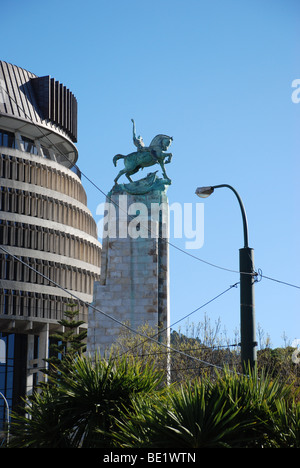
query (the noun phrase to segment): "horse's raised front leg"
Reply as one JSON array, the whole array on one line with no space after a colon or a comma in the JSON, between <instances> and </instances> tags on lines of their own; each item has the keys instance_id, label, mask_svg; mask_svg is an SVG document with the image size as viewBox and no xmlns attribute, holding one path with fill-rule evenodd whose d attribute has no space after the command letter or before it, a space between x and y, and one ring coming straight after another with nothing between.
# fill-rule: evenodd
<instances>
[{"instance_id":1,"label":"horse's raised front leg","mask_svg":"<svg viewBox=\"0 0 300 468\"><path fill-rule=\"evenodd\" d=\"M173 155L172 153L167 153L166 156L167 154L168 158L165 162L165 164L166 164L170 163Z\"/></svg>"}]
</instances>

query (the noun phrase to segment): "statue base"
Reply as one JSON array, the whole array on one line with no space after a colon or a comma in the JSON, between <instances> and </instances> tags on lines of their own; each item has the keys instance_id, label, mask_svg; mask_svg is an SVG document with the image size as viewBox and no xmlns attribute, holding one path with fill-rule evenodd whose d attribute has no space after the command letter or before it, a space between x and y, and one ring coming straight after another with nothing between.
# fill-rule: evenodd
<instances>
[{"instance_id":1,"label":"statue base","mask_svg":"<svg viewBox=\"0 0 300 468\"><path fill-rule=\"evenodd\" d=\"M137 330L146 323L157 332L161 330L165 330L158 339L169 342L169 255L168 240L169 230L168 201L166 193L166 188L169 182L162 179L158 179L155 173L147 176L144 180L127 184L114 186L107 198L108 211L102 246L101 267L100 281L95 283L94 287L93 306L103 312L103 314L90 307L88 321L87 351L90 353L99 352L103 354L109 350L119 337L124 323L132 329ZM117 321L112 320L109 316L114 317Z\"/></svg>"},{"instance_id":2,"label":"statue base","mask_svg":"<svg viewBox=\"0 0 300 468\"><path fill-rule=\"evenodd\" d=\"M117 182L107 196L109 196L112 194L120 194L125 193L135 195L140 195L155 191L166 192L167 186L171 184L171 179L162 179L157 177L156 174L158 171L154 172L149 174L144 178L137 181L133 181L125 184L117 184Z\"/></svg>"}]
</instances>

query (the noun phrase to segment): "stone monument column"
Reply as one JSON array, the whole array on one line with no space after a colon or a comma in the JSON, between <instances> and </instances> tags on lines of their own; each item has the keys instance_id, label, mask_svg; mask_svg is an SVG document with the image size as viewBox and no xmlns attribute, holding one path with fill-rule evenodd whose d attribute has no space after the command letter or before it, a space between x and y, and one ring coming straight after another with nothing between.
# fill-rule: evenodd
<instances>
[{"instance_id":1,"label":"stone monument column","mask_svg":"<svg viewBox=\"0 0 300 468\"><path fill-rule=\"evenodd\" d=\"M120 336L123 322L132 329L137 330L143 325L147 324L156 332L164 330L156 339L169 343L169 243L169 222L168 199L166 193L167 186L171 183L165 172L164 163L170 162L172 153L164 153L173 139L165 135L159 135L152 140L151 146L142 148L135 143L139 150L126 156L118 155L113 160L124 158L125 167L115 179L115 184L106 200L106 211L104 219L100 282L95 282L92 307L89 308L87 347L87 353L99 352L103 355ZM164 178L157 177L157 171L149 174L143 179L133 182L130 175L143 168L157 163L161 165ZM126 184L118 184L117 180L124 173L130 181ZM139 136L138 145L143 140ZM116 321L109 318L114 317Z\"/></svg>"}]
</instances>

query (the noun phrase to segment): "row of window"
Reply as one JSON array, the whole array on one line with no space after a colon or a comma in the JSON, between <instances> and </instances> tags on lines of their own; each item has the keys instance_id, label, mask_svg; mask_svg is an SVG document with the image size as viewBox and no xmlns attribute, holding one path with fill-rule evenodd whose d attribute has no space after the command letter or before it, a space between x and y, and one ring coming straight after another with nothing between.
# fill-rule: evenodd
<instances>
[{"instance_id":1,"label":"row of window","mask_svg":"<svg viewBox=\"0 0 300 468\"><path fill-rule=\"evenodd\" d=\"M39 293L6 289L0 288L0 314L20 316L25 318L27 317L56 320L61 320L64 316L64 314L68 308L70 302L74 303L74 299L70 299L63 297ZM87 321L87 306L83 304L78 305L79 314L78 318L83 321Z\"/></svg>"},{"instance_id":2,"label":"row of window","mask_svg":"<svg viewBox=\"0 0 300 468\"><path fill-rule=\"evenodd\" d=\"M39 154L37 146L35 144L34 140L28 138L20 134L20 139L18 143L17 136L12 132L0 129L0 146L17 149L21 146L25 152L32 154L37 155ZM49 149L43 146L42 147L43 153L46 158L50 159Z\"/></svg>"},{"instance_id":3,"label":"row of window","mask_svg":"<svg viewBox=\"0 0 300 468\"><path fill-rule=\"evenodd\" d=\"M45 188L57 191L77 200L86 205L87 201L86 193L81 183L65 172L42 163L37 163L26 159L8 155L6 154L1 154L0 161L0 177L41 186Z\"/></svg>"},{"instance_id":4,"label":"row of window","mask_svg":"<svg viewBox=\"0 0 300 468\"><path fill-rule=\"evenodd\" d=\"M23 135L15 134L6 130L0 129L0 146L9 148L18 149L27 153L39 156L42 156L47 159L57 160L57 162L64 161L64 155L60 153L56 153L54 152L52 157L51 157L49 148L42 145L37 146L35 141ZM79 169L75 166L71 169L81 180L81 173Z\"/></svg>"},{"instance_id":5,"label":"row of window","mask_svg":"<svg viewBox=\"0 0 300 468\"><path fill-rule=\"evenodd\" d=\"M0 187L0 211L21 214L28 216L36 217L64 224L80 230L96 238L97 234L96 224L92 216L87 212L82 210L74 205L71 205L61 200L43 195L25 191L20 189L16 189L7 187Z\"/></svg>"},{"instance_id":6,"label":"row of window","mask_svg":"<svg viewBox=\"0 0 300 468\"><path fill-rule=\"evenodd\" d=\"M4 220L0 220L0 244L52 253L65 256L83 261L90 264L100 267L100 248L96 245L76 236L63 232L28 224Z\"/></svg>"},{"instance_id":7,"label":"row of window","mask_svg":"<svg viewBox=\"0 0 300 468\"><path fill-rule=\"evenodd\" d=\"M45 278L48 278L68 290L73 290L77 292L83 292L87 294L92 294L93 290L93 286L96 275L89 271L80 269L73 266L65 265L58 263L32 258L21 257L22 263L10 256L5 254L0 254L0 277L4 280L15 281L27 283L31 283L44 286L55 286L55 284ZM25 266L29 264L29 268Z\"/></svg>"}]
</instances>

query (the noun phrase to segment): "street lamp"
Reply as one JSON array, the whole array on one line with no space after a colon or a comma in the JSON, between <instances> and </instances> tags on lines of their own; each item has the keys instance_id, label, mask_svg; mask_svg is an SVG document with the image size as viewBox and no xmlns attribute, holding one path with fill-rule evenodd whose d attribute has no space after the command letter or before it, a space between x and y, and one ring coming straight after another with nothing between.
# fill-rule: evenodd
<instances>
[{"instance_id":1,"label":"street lamp","mask_svg":"<svg viewBox=\"0 0 300 468\"><path fill-rule=\"evenodd\" d=\"M232 186L225 184L206 187L201 187L197 188L195 193L202 198L206 198L212 194L216 188L229 188L236 196L241 210L243 225L244 243L244 247L239 250L240 291L240 317L241 339L241 358L243 369L246 373L249 365L251 369L255 366L257 359L257 355L256 348L257 344L256 340L255 321L254 285L254 258L253 249L248 246L248 224L245 209L241 199L237 191Z\"/></svg>"}]
</instances>

